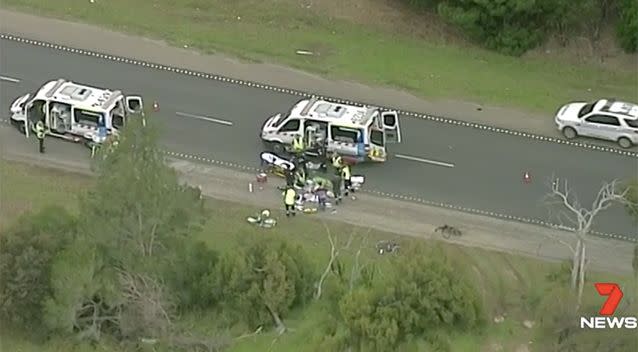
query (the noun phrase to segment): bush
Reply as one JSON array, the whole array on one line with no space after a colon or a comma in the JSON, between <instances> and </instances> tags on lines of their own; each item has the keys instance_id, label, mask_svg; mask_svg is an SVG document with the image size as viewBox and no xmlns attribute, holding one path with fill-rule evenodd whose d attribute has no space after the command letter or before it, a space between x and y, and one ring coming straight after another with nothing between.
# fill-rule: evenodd
<instances>
[{"instance_id":1,"label":"bush","mask_svg":"<svg viewBox=\"0 0 638 352\"><path fill-rule=\"evenodd\" d=\"M175 258L169 261L164 273L167 278L167 282L170 288L177 298L178 308L183 311L198 309L205 309L213 307L217 301L213 294L207 281L210 273L214 271L215 266L218 260L218 253L208 247L205 243L187 241L176 248Z\"/></svg>"},{"instance_id":2,"label":"bush","mask_svg":"<svg viewBox=\"0 0 638 352\"><path fill-rule=\"evenodd\" d=\"M226 252L217 265L215 271L211 273L208 280L211 294L223 300L225 305L235 314L237 319L247 324L253 329L263 325L268 326L274 323L278 328L282 328L281 323L292 308L304 304L311 296L315 276L302 248L298 246L291 246L281 239L261 237L246 248L240 247L233 251Z\"/></svg>"},{"instance_id":3,"label":"bush","mask_svg":"<svg viewBox=\"0 0 638 352\"><path fill-rule=\"evenodd\" d=\"M372 288L361 287L344 296L340 303L341 316L350 333L352 343L361 350L374 351L393 350L410 336L428 337L437 348L445 350L447 345L443 336L424 336L429 333L441 329L470 329L478 327L482 322L482 306L478 293L463 276L459 276L460 270L450 263L439 248L427 248L420 244L411 247L399 257L393 265L394 271L387 282L379 283Z\"/></svg>"},{"instance_id":4,"label":"bush","mask_svg":"<svg viewBox=\"0 0 638 352\"><path fill-rule=\"evenodd\" d=\"M638 0L623 0L619 9L619 20L617 28L617 35L620 45L626 52L633 53L638 51Z\"/></svg>"},{"instance_id":5,"label":"bush","mask_svg":"<svg viewBox=\"0 0 638 352\"><path fill-rule=\"evenodd\" d=\"M50 280L52 260L69 242L75 229L76 219L63 208L55 206L45 208L35 214L29 213L21 217L16 225L0 236L0 317L5 321L32 332L42 327L43 307L44 300L51 294L52 290Z\"/></svg>"}]
</instances>

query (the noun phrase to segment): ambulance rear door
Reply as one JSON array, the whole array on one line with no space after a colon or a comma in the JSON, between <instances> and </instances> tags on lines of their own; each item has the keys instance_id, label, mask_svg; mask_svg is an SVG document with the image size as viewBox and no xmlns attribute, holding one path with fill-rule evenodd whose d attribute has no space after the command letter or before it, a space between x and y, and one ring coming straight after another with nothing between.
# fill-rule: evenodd
<instances>
[{"instance_id":1,"label":"ambulance rear door","mask_svg":"<svg viewBox=\"0 0 638 352\"><path fill-rule=\"evenodd\" d=\"M385 143L401 143L401 139L402 140L398 113L395 111L385 111L381 113L381 120L385 136Z\"/></svg>"}]
</instances>

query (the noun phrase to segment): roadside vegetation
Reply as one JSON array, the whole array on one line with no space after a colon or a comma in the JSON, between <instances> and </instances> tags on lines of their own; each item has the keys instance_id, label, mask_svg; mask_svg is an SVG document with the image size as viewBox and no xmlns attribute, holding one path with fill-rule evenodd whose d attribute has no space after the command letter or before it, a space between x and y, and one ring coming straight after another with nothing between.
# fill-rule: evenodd
<instances>
[{"instance_id":1,"label":"roadside vegetation","mask_svg":"<svg viewBox=\"0 0 638 352\"><path fill-rule=\"evenodd\" d=\"M373 245L380 239L393 239L396 235L308 217L283 220L272 230L259 229L246 223L244 218L260 209L200 197L199 190L179 183L175 171L168 167L157 148L153 126L141 129L138 120L131 120L115 152L96 157L94 178L4 161L0 165L0 202L4 224L0 238L0 289L1 349L9 351L303 351L572 351L596 351L609 339L616 341L613 351L636 351L636 338L624 331L600 332L583 331L577 328L578 315L595 315L602 301L590 284L600 280L620 283L629 298L637 286L638 266L635 277L588 272L581 306L576 306L576 293L570 286L571 263L548 263L523 257L414 239L398 239L402 248L397 255L379 255ZM621 309L629 316L638 313L633 299Z\"/></svg>"},{"instance_id":2,"label":"roadside vegetation","mask_svg":"<svg viewBox=\"0 0 638 352\"><path fill-rule=\"evenodd\" d=\"M250 60L274 62L318 73L328 77L396 87L407 90L427 99L466 100L478 103L515 107L552 114L559 105L571 100L610 97L637 102L635 55L623 54L619 47L635 52L638 32L634 0L591 0L575 2L566 0L526 1L515 0L487 2L490 6L482 7L483 1L431 0L324 0L316 1L294 0L263 1L249 0L175 0L137 1L114 0L89 2L85 0L4 0L1 6L31 13L90 23L121 31L165 40L176 46L194 48L208 53L219 52ZM312 56L296 55L297 50L312 51Z\"/></svg>"}]
</instances>

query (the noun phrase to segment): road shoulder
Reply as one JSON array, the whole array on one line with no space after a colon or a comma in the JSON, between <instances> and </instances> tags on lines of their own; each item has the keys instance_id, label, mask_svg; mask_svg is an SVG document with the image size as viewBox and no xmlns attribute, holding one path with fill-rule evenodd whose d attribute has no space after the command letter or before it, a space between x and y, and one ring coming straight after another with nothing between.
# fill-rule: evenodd
<instances>
[{"instance_id":1,"label":"road shoulder","mask_svg":"<svg viewBox=\"0 0 638 352\"><path fill-rule=\"evenodd\" d=\"M453 101L427 101L400 90L367 86L347 81L332 81L304 72L281 66L264 63L247 63L221 55L205 55L191 50L172 47L163 42L114 32L90 25L34 16L0 8L0 29L2 33L96 52L195 71L220 75L236 79L255 82L355 101L380 105L410 111L423 113L548 136L558 136L551 121L551 117L509 108L483 106L469 102Z\"/></svg>"},{"instance_id":2,"label":"road shoulder","mask_svg":"<svg viewBox=\"0 0 638 352\"><path fill-rule=\"evenodd\" d=\"M572 236L567 232L444 209L390 199L386 199L362 194L355 201L349 200L334 213L310 215L376 229L401 235L427 239L443 240L434 230L437 226L447 224L460 228L464 235L453 240L455 244L532 257L548 261L560 261L570 258L570 251L563 243L570 242ZM235 170L170 158L170 163L179 173L184 181L194 186L200 186L205 195L213 198L275 209L281 206L281 200L275 187L280 184L279 179L270 179L261 191L255 182L256 175ZM588 246L590 265L593 270L617 273L630 273L632 269L631 263L633 252L633 245L618 240L594 238L590 238ZM50 154L42 156L34 153L15 150L4 145L1 158L90 175L91 171L87 163L61 158ZM249 192L249 183L254 183L253 192Z\"/></svg>"}]
</instances>

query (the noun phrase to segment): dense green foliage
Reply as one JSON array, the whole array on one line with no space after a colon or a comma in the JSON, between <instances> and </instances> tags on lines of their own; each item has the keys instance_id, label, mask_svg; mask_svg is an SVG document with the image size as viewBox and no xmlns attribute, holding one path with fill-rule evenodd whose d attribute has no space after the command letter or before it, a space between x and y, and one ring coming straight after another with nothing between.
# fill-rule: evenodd
<instances>
[{"instance_id":1,"label":"dense green foliage","mask_svg":"<svg viewBox=\"0 0 638 352\"><path fill-rule=\"evenodd\" d=\"M638 0L621 0L621 4L619 12L619 20L617 30L619 42L623 49L628 52L634 52L638 51Z\"/></svg>"},{"instance_id":2,"label":"dense green foliage","mask_svg":"<svg viewBox=\"0 0 638 352\"><path fill-rule=\"evenodd\" d=\"M616 0L583 0L579 1L563 0L405 0L418 8L434 11L445 20L463 30L467 35L488 48L510 55L520 55L542 43L551 34L556 34L564 40L567 36L584 35L593 39L598 39L601 28L610 22L618 20L618 38L622 48L629 52L635 52L638 44L638 0L620 0L618 5Z\"/></svg>"},{"instance_id":3,"label":"dense green foliage","mask_svg":"<svg viewBox=\"0 0 638 352\"><path fill-rule=\"evenodd\" d=\"M76 221L73 216L60 207L47 207L36 213L28 213L22 216L12 228L0 237L0 278L2 279L0 287L0 319L5 322L9 322L34 333L42 328L41 321L43 314L43 301L52 293L52 287L50 283L50 270L53 259L58 253L71 239L73 235Z\"/></svg>"},{"instance_id":4,"label":"dense green foliage","mask_svg":"<svg viewBox=\"0 0 638 352\"><path fill-rule=\"evenodd\" d=\"M408 341L409 337L422 336L439 345L444 344L439 336L433 333L443 329L467 331L480 326L482 321L481 303L476 289L470 286L467 280L460 280L462 271L446 259L437 248L428 248L416 245L393 263L391 279L383 284L370 287L360 287L345 295L340 302L341 317L352 337L354 345L362 351L385 351L394 350L400 344Z\"/></svg>"}]
</instances>

